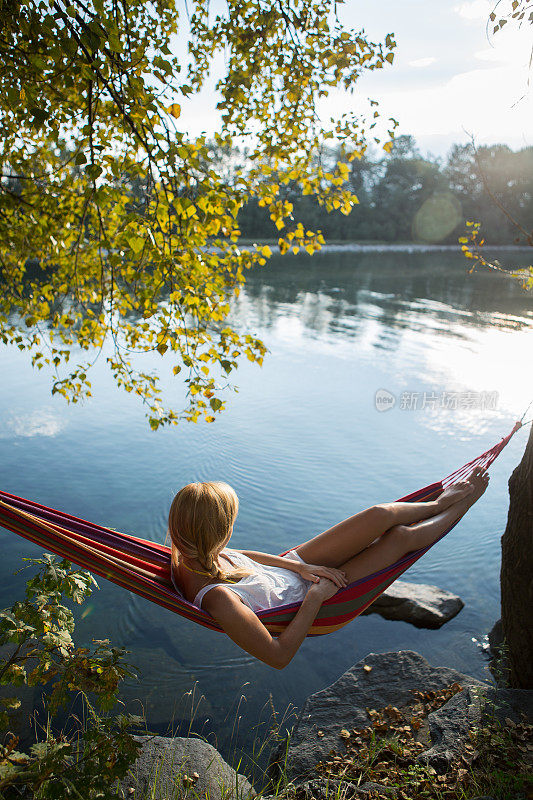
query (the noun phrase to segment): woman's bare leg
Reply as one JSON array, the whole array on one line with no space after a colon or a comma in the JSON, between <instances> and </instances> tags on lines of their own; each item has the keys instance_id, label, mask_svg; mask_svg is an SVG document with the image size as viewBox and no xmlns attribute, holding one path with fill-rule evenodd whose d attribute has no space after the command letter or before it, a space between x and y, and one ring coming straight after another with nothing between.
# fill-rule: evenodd
<instances>
[{"instance_id":1,"label":"woman's bare leg","mask_svg":"<svg viewBox=\"0 0 533 800\"><path fill-rule=\"evenodd\" d=\"M367 509L341 522L310 540L295 548L299 555L308 563L332 567L337 567L366 548L393 526L411 524L435 516L468 496L473 490L471 483L466 481L455 484L447 489L435 500L427 502L396 502L380 504Z\"/></svg>"},{"instance_id":2,"label":"woman's bare leg","mask_svg":"<svg viewBox=\"0 0 533 800\"><path fill-rule=\"evenodd\" d=\"M488 474L484 471L477 471L470 479L473 485L473 492L434 517L410 526L400 524L393 527L377 540L360 553L338 566L345 572L348 583L355 581L385 567L389 566L408 553L430 545L434 542L459 519L463 516L485 491L488 484Z\"/></svg>"}]
</instances>

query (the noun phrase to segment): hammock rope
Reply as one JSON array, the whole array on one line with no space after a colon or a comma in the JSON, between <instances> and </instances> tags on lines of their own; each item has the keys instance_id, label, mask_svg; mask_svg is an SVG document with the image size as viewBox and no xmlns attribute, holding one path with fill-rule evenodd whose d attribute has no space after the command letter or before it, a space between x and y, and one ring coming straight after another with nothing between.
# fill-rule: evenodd
<instances>
[{"instance_id":1,"label":"hammock rope","mask_svg":"<svg viewBox=\"0 0 533 800\"><path fill-rule=\"evenodd\" d=\"M188 619L215 631L223 631L210 615L186 600L174 587L171 580L169 547L101 526L23 498L0 491L0 526L67 560ZM359 615L405 571L434 545L429 546L409 553L393 564L349 584L323 603L307 636L323 635L339 629ZM448 486L465 478L477 466L488 468L507 445L512 437L525 423L518 421L510 433L494 446L442 479L399 499L403 502L419 502L433 500ZM277 635L285 629L299 609L299 604L290 604L257 612L258 618L273 635ZM437 541L448 533L460 520L456 520Z\"/></svg>"}]
</instances>

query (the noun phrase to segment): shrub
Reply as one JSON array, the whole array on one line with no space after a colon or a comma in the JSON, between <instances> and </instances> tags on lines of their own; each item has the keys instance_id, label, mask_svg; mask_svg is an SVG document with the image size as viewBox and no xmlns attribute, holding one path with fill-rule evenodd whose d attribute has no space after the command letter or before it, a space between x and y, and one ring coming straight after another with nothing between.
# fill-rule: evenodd
<instances>
[{"instance_id":1,"label":"shrub","mask_svg":"<svg viewBox=\"0 0 533 800\"><path fill-rule=\"evenodd\" d=\"M90 595L96 582L89 573L73 569L71 563L46 554L40 559L27 558L28 566L38 566L38 571L26 584L25 599L0 612L0 643L4 652L0 660L0 684L13 686L13 696L1 698L0 728L5 734L0 746L0 797L9 797L16 787L29 789L36 800L51 800L67 798L110 800L117 797L117 782L124 777L137 754L138 745L129 730L141 723L141 718L124 714L112 714L121 680L134 674L124 659L128 651L110 645L109 640L93 640L92 647L76 647L72 637L75 625L74 615L64 601L80 604ZM42 734L26 753L18 751L19 738L9 730L13 711L21 706L16 687L41 685L44 689ZM76 717L71 710L66 728L69 733L55 731L54 720L61 708L74 698L81 702L82 712Z\"/></svg>"}]
</instances>

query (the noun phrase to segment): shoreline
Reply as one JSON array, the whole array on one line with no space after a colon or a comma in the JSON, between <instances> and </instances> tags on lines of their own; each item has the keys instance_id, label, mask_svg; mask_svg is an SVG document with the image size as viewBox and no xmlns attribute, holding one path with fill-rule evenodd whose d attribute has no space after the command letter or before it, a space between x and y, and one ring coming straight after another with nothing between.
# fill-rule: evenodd
<instances>
[{"instance_id":1,"label":"shoreline","mask_svg":"<svg viewBox=\"0 0 533 800\"><path fill-rule=\"evenodd\" d=\"M461 253L462 245L426 244L404 242L396 243L387 243L347 241L332 241L326 242L317 253L341 251L352 252L405 252L409 253L440 252L454 252ZM532 248L527 245L484 245L484 252L500 251L511 252L532 252ZM273 238L255 239L240 239L238 245L243 247L264 246L278 246L278 240ZM296 255L289 251L284 255ZM304 248L300 252L306 254Z\"/></svg>"}]
</instances>

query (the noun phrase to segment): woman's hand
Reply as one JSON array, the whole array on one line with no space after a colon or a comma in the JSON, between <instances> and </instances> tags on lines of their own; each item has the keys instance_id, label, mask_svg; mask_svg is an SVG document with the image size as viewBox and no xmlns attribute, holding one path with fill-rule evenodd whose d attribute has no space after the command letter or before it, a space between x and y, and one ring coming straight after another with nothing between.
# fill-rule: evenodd
<instances>
[{"instance_id":1,"label":"woman's hand","mask_svg":"<svg viewBox=\"0 0 533 800\"><path fill-rule=\"evenodd\" d=\"M334 596L338 590L338 586L333 581L326 578L319 578L318 583L314 583L309 589L306 596L312 596L319 597L322 602Z\"/></svg>"},{"instance_id":2,"label":"woman's hand","mask_svg":"<svg viewBox=\"0 0 533 800\"><path fill-rule=\"evenodd\" d=\"M318 565L301 564L299 571L300 576L317 584L320 578L326 578L334 583L339 588L345 587L347 584L346 573L341 570Z\"/></svg>"}]
</instances>

